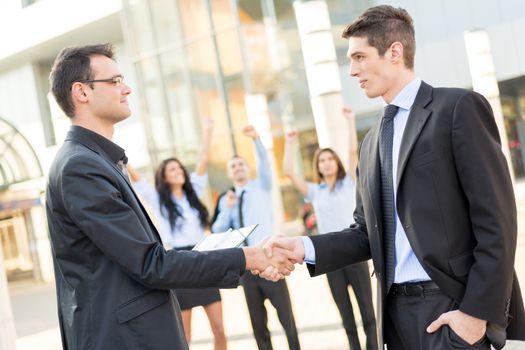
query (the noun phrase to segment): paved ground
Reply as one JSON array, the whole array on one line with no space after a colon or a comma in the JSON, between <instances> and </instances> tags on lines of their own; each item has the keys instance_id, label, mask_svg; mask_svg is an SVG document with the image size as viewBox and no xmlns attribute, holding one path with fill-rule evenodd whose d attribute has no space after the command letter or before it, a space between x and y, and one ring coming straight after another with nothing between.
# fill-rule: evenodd
<instances>
[{"instance_id":1,"label":"paved ground","mask_svg":"<svg viewBox=\"0 0 525 350\"><path fill-rule=\"evenodd\" d=\"M305 267L299 267L298 271L288 278L288 282L297 324L300 334L300 339L303 350L337 350L348 349L346 338L335 306L331 298L325 277L309 278ZM53 284L20 283L10 284L10 290L18 338L17 343L17 350L53 350L61 348L56 316L56 302ZM252 336L250 324L242 290L222 290L225 326L230 350L257 349ZM519 218L519 231L516 267L521 284L525 287L525 181L519 181L515 187ZM192 350L213 349L211 334L206 317L201 308L194 311ZM269 327L273 335L272 339L276 350L287 349L286 340L273 308L269 305ZM508 343L506 350L525 349L525 343ZM364 336L361 330L360 336Z\"/></svg>"}]
</instances>

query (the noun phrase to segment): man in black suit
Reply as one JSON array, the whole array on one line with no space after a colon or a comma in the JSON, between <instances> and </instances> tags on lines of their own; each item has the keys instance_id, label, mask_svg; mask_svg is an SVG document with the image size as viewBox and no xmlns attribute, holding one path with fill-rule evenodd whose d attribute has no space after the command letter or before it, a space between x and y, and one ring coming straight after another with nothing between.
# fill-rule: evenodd
<instances>
[{"instance_id":1,"label":"man in black suit","mask_svg":"<svg viewBox=\"0 0 525 350\"><path fill-rule=\"evenodd\" d=\"M417 78L414 72L415 38L412 19L405 10L384 5L368 9L353 23L346 28L343 35L349 42L350 75L357 78L360 86L369 98L382 97L386 105L384 116L366 135L360 147L355 224L340 232L307 238L280 238L267 243L268 248L279 246L294 250L300 262L304 256L311 275L317 275L372 258L378 287L378 322L381 344L384 337L389 349L439 349L462 348L489 349L491 344L498 349L504 346L505 339L525 339L523 302L514 271L517 229L515 200L506 160L502 152L498 130L489 104L480 94L462 89L434 88Z\"/></svg>"},{"instance_id":2,"label":"man in black suit","mask_svg":"<svg viewBox=\"0 0 525 350\"><path fill-rule=\"evenodd\" d=\"M58 300L58 311L63 347L70 350L91 349L188 349L182 326L180 310L172 288L236 288L245 269L267 268L272 264L287 275L291 266L282 255L273 262L265 257L261 247L234 248L204 253L189 251L164 250L159 235L132 188L125 170L127 160L124 150L111 141L115 124L130 116L127 97L132 91L123 81L123 77L113 57L112 47L107 44L63 49L56 60L50 77L53 95L73 124L50 169L46 200L47 216L53 252Z\"/></svg>"}]
</instances>

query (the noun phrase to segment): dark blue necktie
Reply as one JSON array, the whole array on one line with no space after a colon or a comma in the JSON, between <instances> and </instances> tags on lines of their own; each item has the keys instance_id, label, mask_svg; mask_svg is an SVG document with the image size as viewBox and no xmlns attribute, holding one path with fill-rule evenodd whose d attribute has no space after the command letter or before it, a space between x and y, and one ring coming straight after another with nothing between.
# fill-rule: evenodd
<instances>
[{"instance_id":1,"label":"dark blue necktie","mask_svg":"<svg viewBox=\"0 0 525 350\"><path fill-rule=\"evenodd\" d=\"M243 206L243 198L245 194L246 191L244 190L242 190L239 199L239 207L238 205L239 211L239 218L240 228L244 227L244 221L242 208Z\"/></svg>"},{"instance_id":2,"label":"dark blue necktie","mask_svg":"<svg viewBox=\"0 0 525 350\"><path fill-rule=\"evenodd\" d=\"M383 225L383 235L385 255L386 292L388 292L394 280L395 268L395 241L396 221L394 197L393 170L392 162L393 150L394 122L394 117L397 113L398 107L394 105L387 105L385 108L381 126L381 131L379 140L381 187L382 221Z\"/></svg>"}]
</instances>

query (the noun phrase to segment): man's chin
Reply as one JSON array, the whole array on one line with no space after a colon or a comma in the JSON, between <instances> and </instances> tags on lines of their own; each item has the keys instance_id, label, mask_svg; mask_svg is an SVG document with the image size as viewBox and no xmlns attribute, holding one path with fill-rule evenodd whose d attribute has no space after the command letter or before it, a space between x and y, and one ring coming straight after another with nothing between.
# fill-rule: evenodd
<instances>
[{"instance_id":1,"label":"man's chin","mask_svg":"<svg viewBox=\"0 0 525 350\"><path fill-rule=\"evenodd\" d=\"M130 110L126 112L121 114L118 118L120 122L121 121L124 120L130 117L131 116L131 112Z\"/></svg>"},{"instance_id":2,"label":"man's chin","mask_svg":"<svg viewBox=\"0 0 525 350\"><path fill-rule=\"evenodd\" d=\"M242 182L246 180L246 177L244 176L240 176L242 177L236 177L235 180L237 182Z\"/></svg>"},{"instance_id":3,"label":"man's chin","mask_svg":"<svg viewBox=\"0 0 525 350\"><path fill-rule=\"evenodd\" d=\"M369 98L372 99L380 96L381 95L373 91L365 90L364 91L365 95Z\"/></svg>"}]
</instances>

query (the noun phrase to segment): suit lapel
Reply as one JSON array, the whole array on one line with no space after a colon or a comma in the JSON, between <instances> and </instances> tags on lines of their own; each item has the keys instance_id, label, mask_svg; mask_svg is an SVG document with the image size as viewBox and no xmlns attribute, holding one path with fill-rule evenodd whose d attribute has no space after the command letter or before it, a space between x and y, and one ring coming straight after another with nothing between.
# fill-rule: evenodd
<instances>
[{"instance_id":1,"label":"suit lapel","mask_svg":"<svg viewBox=\"0 0 525 350\"><path fill-rule=\"evenodd\" d=\"M129 189L133 195L141 210L144 217L149 224L150 228L153 233L154 237L158 242L162 243L162 240L158 232L156 227L149 216L148 212L144 207L140 199L133 188L128 177L123 172L119 167L108 159L106 157L102 156L103 159L110 164L113 168L120 176L126 183Z\"/></svg>"},{"instance_id":2,"label":"suit lapel","mask_svg":"<svg viewBox=\"0 0 525 350\"><path fill-rule=\"evenodd\" d=\"M368 154L364 155L368 157L368 163L366 180L366 184L373 207L374 213L377 219L381 217L380 182L379 157L378 154L378 144L379 132L381 123L379 121L370 131ZM381 220L377 220L379 225L381 225Z\"/></svg>"},{"instance_id":3,"label":"suit lapel","mask_svg":"<svg viewBox=\"0 0 525 350\"><path fill-rule=\"evenodd\" d=\"M149 225L153 234L152 238L162 243L161 237L143 205L139 198L135 192L128 178L119 168L107 155L97 144L87 137L80 133L75 131L73 128L68 134L65 141L74 141L80 143L98 155L113 168L126 183L128 187L132 193Z\"/></svg>"},{"instance_id":4,"label":"suit lapel","mask_svg":"<svg viewBox=\"0 0 525 350\"><path fill-rule=\"evenodd\" d=\"M431 113L430 111L424 108L426 106L432 101L432 87L424 82L422 82L408 118L408 120L403 135L399 153L396 188L398 188L406 166L409 157L414 145L418 138Z\"/></svg>"}]
</instances>

